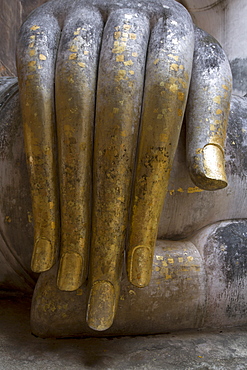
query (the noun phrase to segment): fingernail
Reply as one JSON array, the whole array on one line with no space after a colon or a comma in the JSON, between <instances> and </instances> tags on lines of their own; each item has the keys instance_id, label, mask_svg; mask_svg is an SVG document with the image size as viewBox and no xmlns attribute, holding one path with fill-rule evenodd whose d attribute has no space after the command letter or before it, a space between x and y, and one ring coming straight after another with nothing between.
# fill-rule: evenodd
<instances>
[{"instance_id":1,"label":"fingernail","mask_svg":"<svg viewBox=\"0 0 247 370\"><path fill-rule=\"evenodd\" d=\"M138 287L144 287L148 285L150 281L151 277L152 269L152 255L151 250L149 247L143 246L138 246L133 250L131 259L130 276L130 282L134 285Z\"/></svg>"},{"instance_id":2,"label":"fingernail","mask_svg":"<svg viewBox=\"0 0 247 370\"><path fill-rule=\"evenodd\" d=\"M73 291L77 289L82 285L83 267L83 259L81 255L77 253L73 252L68 252L63 254L60 260L60 262L57 280L57 285L60 290L69 291Z\"/></svg>"},{"instance_id":3,"label":"fingernail","mask_svg":"<svg viewBox=\"0 0 247 370\"><path fill-rule=\"evenodd\" d=\"M112 324L114 319L115 313L115 304L116 300L115 291L113 284L107 281L98 281L93 284L91 289L88 306L87 315L87 320L88 326L94 330L101 331L107 330Z\"/></svg>"},{"instance_id":4,"label":"fingernail","mask_svg":"<svg viewBox=\"0 0 247 370\"><path fill-rule=\"evenodd\" d=\"M54 249L52 244L51 241L46 238L42 237L36 240L34 245L34 249L32 257L31 266L32 271L39 273L45 271L49 270L53 265L55 263L54 258Z\"/></svg>"},{"instance_id":5,"label":"fingernail","mask_svg":"<svg viewBox=\"0 0 247 370\"><path fill-rule=\"evenodd\" d=\"M211 182L211 187L209 183L209 190L219 189L223 188L227 186L227 179L225 171L225 166L224 153L222 149L218 146L214 144L207 144L203 149L203 163L205 174L205 175L209 180L213 180Z\"/></svg>"}]
</instances>

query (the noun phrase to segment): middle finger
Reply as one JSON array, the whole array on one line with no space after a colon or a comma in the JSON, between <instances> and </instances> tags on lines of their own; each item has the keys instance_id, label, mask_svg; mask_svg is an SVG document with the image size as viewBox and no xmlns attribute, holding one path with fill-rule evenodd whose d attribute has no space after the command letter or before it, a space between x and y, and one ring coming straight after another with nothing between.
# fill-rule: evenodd
<instances>
[{"instance_id":1,"label":"middle finger","mask_svg":"<svg viewBox=\"0 0 247 370\"><path fill-rule=\"evenodd\" d=\"M88 307L87 320L90 327L97 330L104 330L111 326L114 316L119 294L119 282L122 270L123 252L128 216L131 186L137 140L144 79L145 61L149 32L149 21L145 15L129 9L121 9L111 13L105 27L99 67L96 116L96 128L94 144L94 197L91 253L91 290Z\"/></svg>"}]
</instances>

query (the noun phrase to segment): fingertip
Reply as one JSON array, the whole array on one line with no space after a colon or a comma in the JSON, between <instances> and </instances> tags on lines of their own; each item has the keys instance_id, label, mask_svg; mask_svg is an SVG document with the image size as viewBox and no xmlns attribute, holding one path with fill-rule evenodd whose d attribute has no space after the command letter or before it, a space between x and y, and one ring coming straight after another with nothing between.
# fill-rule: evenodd
<instances>
[{"instance_id":1,"label":"fingertip","mask_svg":"<svg viewBox=\"0 0 247 370\"><path fill-rule=\"evenodd\" d=\"M225 171L225 166L224 153L222 149L218 146L214 144L209 144L204 147L203 152L203 162L205 174L206 177L211 180L212 185L211 185L213 189L213 187L217 187L217 189L221 189L227 186L227 179Z\"/></svg>"},{"instance_id":2,"label":"fingertip","mask_svg":"<svg viewBox=\"0 0 247 370\"><path fill-rule=\"evenodd\" d=\"M202 150L200 155L194 158L198 159L192 164L190 171L193 182L200 188L206 190L219 190L225 188L228 184L227 178L225 170L225 164L224 153L222 149L218 145L214 144L206 144Z\"/></svg>"},{"instance_id":3,"label":"fingertip","mask_svg":"<svg viewBox=\"0 0 247 370\"><path fill-rule=\"evenodd\" d=\"M48 270L55 264L54 248L51 241L48 239L44 237L40 238L38 238L35 242L34 247L31 264L31 268L33 272L40 273Z\"/></svg>"},{"instance_id":4,"label":"fingertip","mask_svg":"<svg viewBox=\"0 0 247 370\"><path fill-rule=\"evenodd\" d=\"M57 285L60 290L67 291L73 291L79 288L82 284L84 264L83 263L83 259L81 255L77 253L71 252L66 252L61 256L59 267L57 279Z\"/></svg>"},{"instance_id":5,"label":"fingertip","mask_svg":"<svg viewBox=\"0 0 247 370\"><path fill-rule=\"evenodd\" d=\"M90 294L88 305L87 314L86 320L90 328L97 331L102 331L106 330L112 326L115 315L116 307L116 292L114 287L112 283L108 281L102 281L96 281L93 285L91 289Z\"/></svg>"},{"instance_id":6,"label":"fingertip","mask_svg":"<svg viewBox=\"0 0 247 370\"><path fill-rule=\"evenodd\" d=\"M152 272L152 254L151 250L149 246L143 246L141 245L136 247L129 253L131 253L129 265L129 281L134 285L138 287L144 287L148 285L150 281Z\"/></svg>"}]
</instances>

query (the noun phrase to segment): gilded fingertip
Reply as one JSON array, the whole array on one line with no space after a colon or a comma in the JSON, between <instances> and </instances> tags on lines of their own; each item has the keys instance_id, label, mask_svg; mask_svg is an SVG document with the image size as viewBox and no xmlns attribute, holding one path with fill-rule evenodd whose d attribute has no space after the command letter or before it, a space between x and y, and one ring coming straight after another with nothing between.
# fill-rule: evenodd
<instances>
[{"instance_id":1,"label":"gilded fingertip","mask_svg":"<svg viewBox=\"0 0 247 370\"><path fill-rule=\"evenodd\" d=\"M82 285L83 265L83 259L81 255L77 253L73 252L66 252L61 256L58 273L57 280L57 285L60 290L69 291L73 291L77 289Z\"/></svg>"},{"instance_id":2,"label":"gilded fingertip","mask_svg":"<svg viewBox=\"0 0 247 370\"><path fill-rule=\"evenodd\" d=\"M50 240L44 237L40 237L42 238L39 238L35 241L33 253L32 257L31 266L32 271L38 273L46 271L50 269L53 265L55 263L54 258L54 248Z\"/></svg>"},{"instance_id":3,"label":"gilded fingertip","mask_svg":"<svg viewBox=\"0 0 247 370\"><path fill-rule=\"evenodd\" d=\"M137 247L133 249L130 264L129 275L129 279L132 284L138 287L144 287L148 285L150 281L152 272L152 253L150 247L144 246L137 246Z\"/></svg>"},{"instance_id":4,"label":"gilded fingertip","mask_svg":"<svg viewBox=\"0 0 247 370\"><path fill-rule=\"evenodd\" d=\"M87 315L86 319L89 327L94 330L98 331L102 331L106 330L111 327L114 319L115 314L116 298L115 290L113 284L108 281L96 281L93 285L91 289L88 306Z\"/></svg>"},{"instance_id":5,"label":"gilded fingertip","mask_svg":"<svg viewBox=\"0 0 247 370\"><path fill-rule=\"evenodd\" d=\"M203 165L206 178L211 181L211 186L212 190L225 188L227 185L227 179L225 171L225 166L224 153L222 149L218 145L212 144L207 144L203 149ZM209 183L209 191L210 189L210 182Z\"/></svg>"}]
</instances>

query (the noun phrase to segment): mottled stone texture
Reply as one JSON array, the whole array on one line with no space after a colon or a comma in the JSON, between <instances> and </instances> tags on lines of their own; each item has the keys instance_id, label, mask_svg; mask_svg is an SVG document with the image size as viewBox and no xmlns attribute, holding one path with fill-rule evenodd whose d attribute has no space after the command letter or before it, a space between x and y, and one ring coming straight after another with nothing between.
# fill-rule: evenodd
<instances>
[{"instance_id":1,"label":"mottled stone texture","mask_svg":"<svg viewBox=\"0 0 247 370\"><path fill-rule=\"evenodd\" d=\"M0 0L0 28L1 32L0 45L0 76L14 75L16 74L15 59L15 52L17 36L19 31L20 26L30 12L38 6L42 4L48 0Z\"/></svg>"},{"instance_id":2,"label":"mottled stone texture","mask_svg":"<svg viewBox=\"0 0 247 370\"><path fill-rule=\"evenodd\" d=\"M0 76L11 75L15 74L15 50L16 38L19 28L21 24L22 14L22 6L20 2L13 0L8 1L4 0L0 3L0 27L1 31L0 48Z\"/></svg>"},{"instance_id":3,"label":"mottled stone texture","mask_svg":"<svg viewBox=\"0 0 247 370\"><path fill-rule=\"evenodd\" d=\"M23 22L30 13L32 11L37 7L48 1L49 0L17 0L21 3L23 11L22 16L22 18Z\"/></svg>"}]
</instances>

